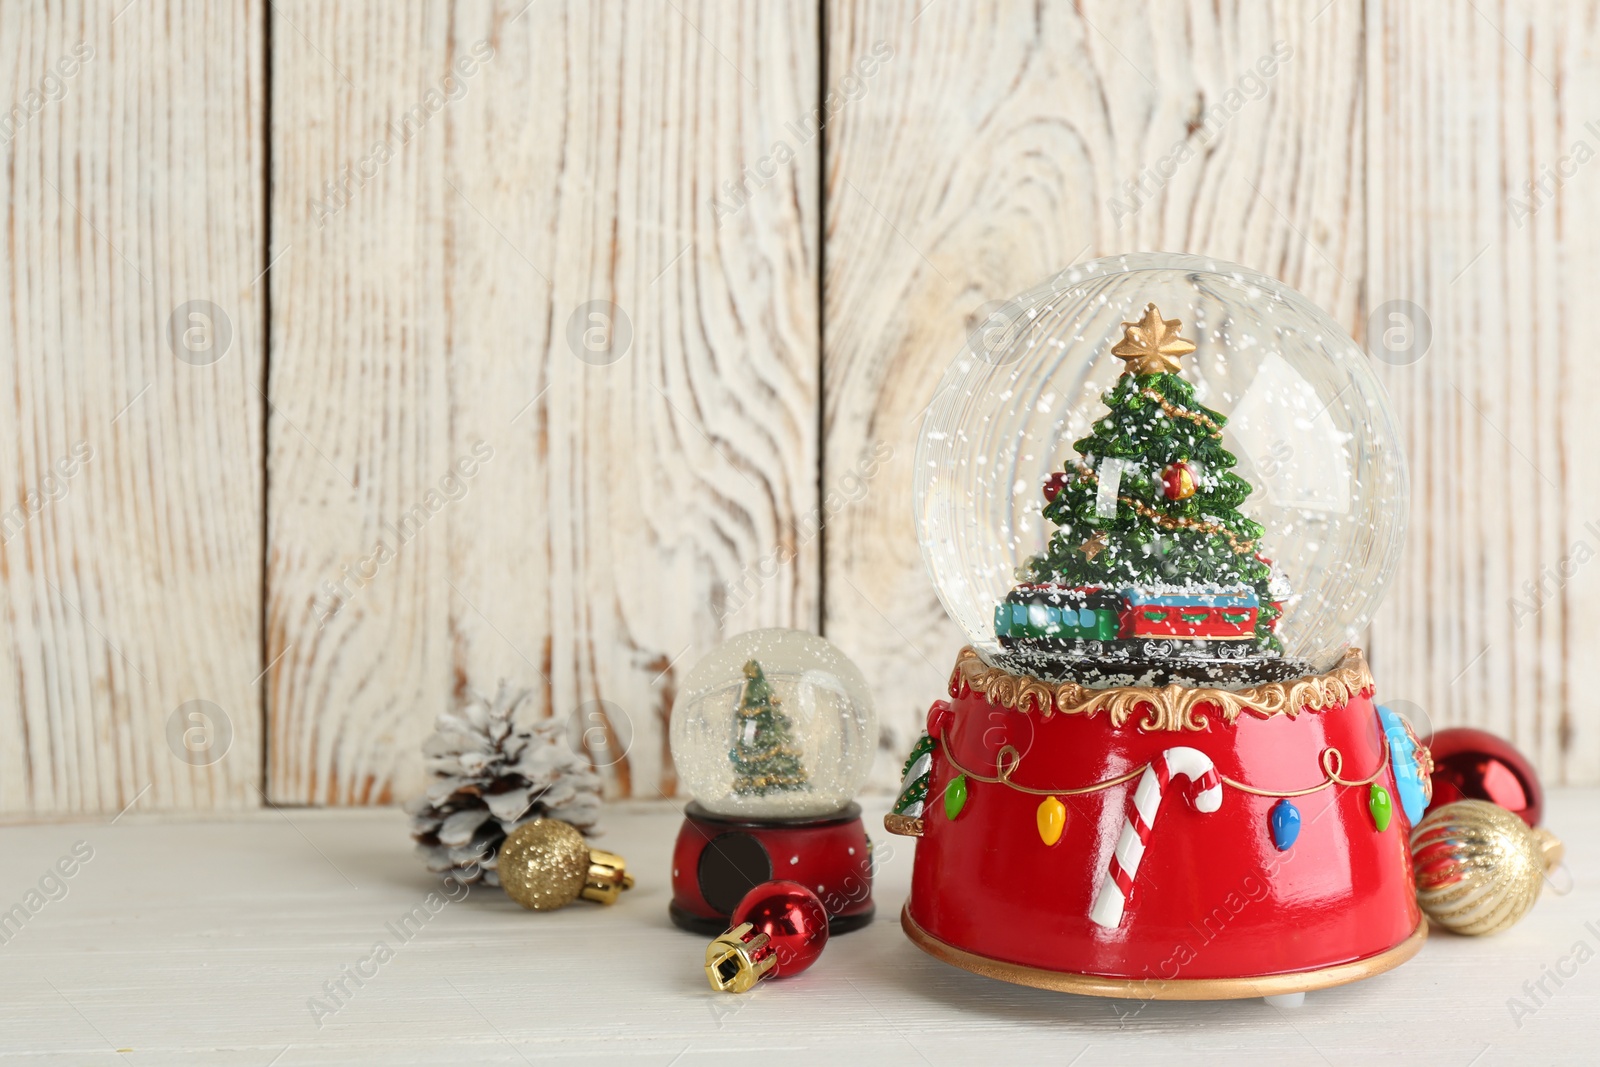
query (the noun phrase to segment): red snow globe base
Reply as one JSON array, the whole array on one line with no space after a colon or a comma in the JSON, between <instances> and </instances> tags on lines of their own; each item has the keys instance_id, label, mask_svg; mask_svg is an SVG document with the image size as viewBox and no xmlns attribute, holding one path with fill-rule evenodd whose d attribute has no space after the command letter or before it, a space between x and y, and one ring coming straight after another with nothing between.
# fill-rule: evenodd
<instances>
[{"instance_id":1,"label":"red snow globe base","mask_svg":"<svg viewBox=\"0 0 1600 1067\"><path fill-rule=\"evenodd\" d=\"M852 803L830 815L803 819L744 819L713 814L697 803L690 803L674 849L672 869L673 898L668 911L677 927L711 937L728 929L731 914L752 887L776 879L794 881L814 890L829 914L829 934L849 932L871 923L875 910L871 893L870 843L864 829L859 805Z\"/></svg>"},{"instance_id":2,"label":"red snow globe base","mask_svg":"<svg viewBox=\"0 0 1600 1067\"><path fill-rule=\"evenodd\" d=\"M1428 929L1414 901L1408 842L1411 822L1424 808L1429 756L1400 718L1372 703L1373 682L1360 651L1353 650L1329 673L1236 691L1186 687L1090 689L1071 682L1047 682L992 667L969 648L959 656L947 700L934 703L907 778L926 772L909 811L886 817L888 830L920 838L902 925L914 944L943 961L1004 981L1082 994L1143 999L1218 999L1296 994L1364 978L1395 967L1418 952Z\"/></svg>"}]
</instances>

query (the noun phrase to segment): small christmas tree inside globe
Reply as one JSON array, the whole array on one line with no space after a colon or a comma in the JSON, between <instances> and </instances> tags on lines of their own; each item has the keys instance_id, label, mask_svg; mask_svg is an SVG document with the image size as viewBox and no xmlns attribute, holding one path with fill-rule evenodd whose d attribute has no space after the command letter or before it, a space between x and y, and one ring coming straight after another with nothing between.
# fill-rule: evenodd
<instances>
[{"instance_id":1,"label":"small christmas tree inside globe","mask_svg":"<svg viewBox=\"0 0 1600 1067\"><path fill-rule=\"evenodd\" d=\"M1237 688L1326 671L1336 665L1371 617L1397 565L1408 509L1407 473L1383 392L1360 349L1329 316L1284 284L1234 265L1192 256L1143 253L1072 267L1006 306L986 343L970 342L947 372L928 410L918 446L915 487L919 540L942 601L982 657L1005 670L1096 686L1181 684Z\"/></svg>"},{"instance_id":2,"label":"small christmas tree inside globe","mask_svg":"<svg viewBox=\"0 0 1600 1067\"><path fill-rule=\"evenodd\" d=\"M827 640L802 631L776 628L748 632L723 643L700 660L688 674L670 720L670 748L683 787L707 811L724 816L769 819L800 819L833 814L846 807L866 782L877 744L876 720L866 680L854 663Z\"/></svg>"}]
</instances>

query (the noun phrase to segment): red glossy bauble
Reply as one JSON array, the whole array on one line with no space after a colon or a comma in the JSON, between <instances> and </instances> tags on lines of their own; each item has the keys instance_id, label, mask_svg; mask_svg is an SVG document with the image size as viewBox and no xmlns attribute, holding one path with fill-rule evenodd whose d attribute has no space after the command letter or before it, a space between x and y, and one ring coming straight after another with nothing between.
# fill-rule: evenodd
<instances>
[{"instance_id":1,"label":"red glossy bauble","mask_svg":"<svg viewBox=\"0 0 1600 1067\"><path fill-rule=\"evenodd\" d=\"M1436 808L1463 799L1487 800L1518 815L1531 827L1538 825L1542 817L1543 791L1538 775L1529 761L1507 741L1486 731L1469 728L1451 728L1436 732L1422 742L1431 750L1434 765L1432 807Z\"/></svg>"},{"instance_id":2,"label":"red glossy bauble","mask_svg":"<svg viewBox=\"0 0 1600 1067\"><path fill-rule=\"evenodd\" d=\"M1068 475L1064 472L1054 472L1047 477L1043 485L1043 494L1047 502L1053 502L1067 483Z\"/></svg>"},{"instance_id":3,"label":"red glossy bauble","mask_svg":"<svg viewBox=\"0 0 1600 1067\"><path fill-rule=\"evenodd\" d=\"M764 883L753 888L741 901L731 917L731 926L736 927L749 922L756 932L768 934L777 958L771 977L791 977L805 970L820 956L829 936L828 914L816 894L797 882L779 880Z\"/></svg>"},{"instance_id":4,"label":"red glossy bauble","mask_svg":"<svg viewBox=\"0 0 1600 1067\"><path fill-rule=\"evenodd\" d=\"M1179 461L1168 465L1161 472L1164 497L1171 501L1181 501L1193 496L1197 492L1193 469L1187 462Z\"/></svg>"}]
</instances>

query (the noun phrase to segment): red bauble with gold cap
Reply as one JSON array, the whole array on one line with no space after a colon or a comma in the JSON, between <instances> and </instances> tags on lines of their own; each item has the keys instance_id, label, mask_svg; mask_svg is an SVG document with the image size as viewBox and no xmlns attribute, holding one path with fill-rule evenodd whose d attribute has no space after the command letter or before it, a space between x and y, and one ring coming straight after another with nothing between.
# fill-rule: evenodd
<instances>
[{"instance_id":1,"label":"red bauble with gold cap","mask_svg":"<svg viewBox=\"0 0 1600 1067\"><path fill-rule=\"evenodd\" d=\"M1164 497L1170 501L1182 501L1195 495L1196 486L1193 468L1186 462L1179 461L1170 464L1163 468L1161 476Z\"/></svg>"},{"instance_id":2,"label":"red bauble with gold cap","mask_svg":"<svg viewBox=\"0 0 1600 1067\"><path fill-rule=\"evenodd\" d=\"M706 973L714 989L725 992L744 992L765 978L788 978L800 974L814 963L828 942L830 925L828 912L817 895L805 886L793 881L779 880L756 885L741 901L732 914L730 928L711 943L706 952Z\"/></svg>"}]
</instances>

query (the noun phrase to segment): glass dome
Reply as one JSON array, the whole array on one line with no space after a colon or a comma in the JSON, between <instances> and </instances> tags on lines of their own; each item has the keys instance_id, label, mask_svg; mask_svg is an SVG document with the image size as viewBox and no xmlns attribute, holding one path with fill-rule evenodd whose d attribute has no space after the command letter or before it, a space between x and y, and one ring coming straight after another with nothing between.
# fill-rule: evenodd
<instances>
[{"instance_id":1,"label":"glass dome","mask_svg":"<svg viewBox=\"0 0 1600 1067\"><path fill-rule=\"evenodd\" d=\"M1179 254L1136 254L1075 266L1003 306L955 358L927 409L916 452L914 493L919 542L942 603L986 661L1030 673L1075 676L1089 684L1214 684L1230 687L1333 668L1368 623L1395 571L1407 523L1409 476L1383 389L1358 346L1326 313L1283 283L1230 263ZM1141 646L1163 656L1203 649L1248 663L1199 676L1106 668L1106 654L1150 626L1169 626L1164 638ZM1053 649L1050 656L1017 659L1028 642Z\"/></svg>"},{"instance_id":2,"label":"glass dome","mask_svg":"<svg viewBox=\"0 0 1600 1067\"><path fill-rule=\"evenodd\" d=\"M689 672L670 719L670 746L679 777L690 794L711 812L729 817L800 818L833 814L851 802L869 776L877 742L876 718L867 681L854 663L829 641L804 631L774 628L748 632L730 639L706 655Z\"/></svg>"}]
</instances>

